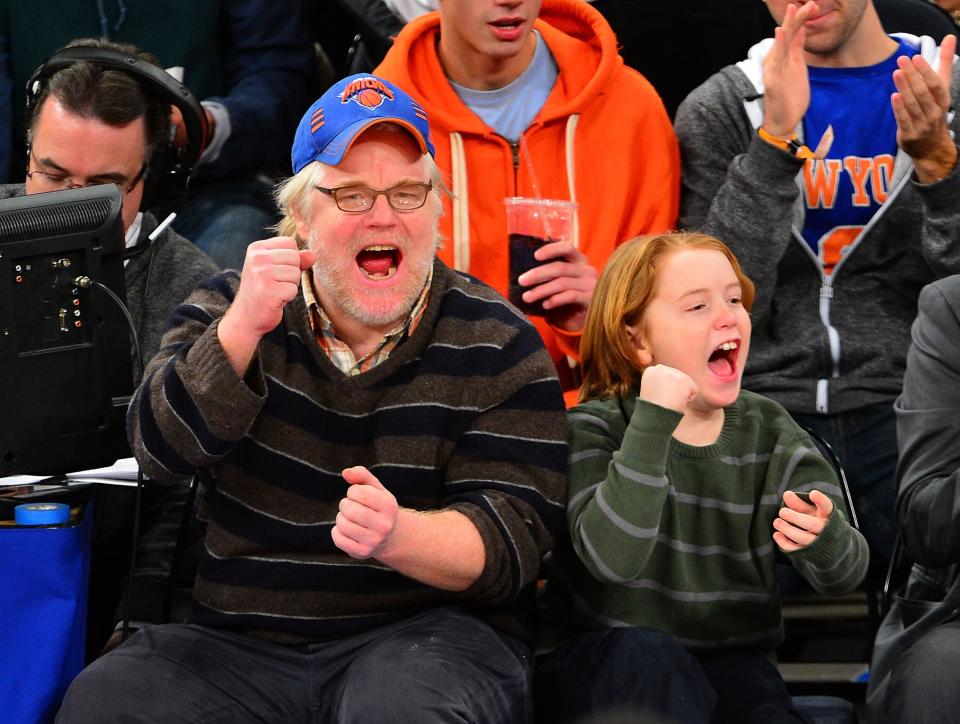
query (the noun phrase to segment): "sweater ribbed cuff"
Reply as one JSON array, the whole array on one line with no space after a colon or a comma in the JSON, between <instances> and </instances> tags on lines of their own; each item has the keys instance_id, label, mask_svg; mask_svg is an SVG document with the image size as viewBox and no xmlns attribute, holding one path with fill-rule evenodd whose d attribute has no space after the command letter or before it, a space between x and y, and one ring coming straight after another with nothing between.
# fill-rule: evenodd
<instances>
[{"instance_id":1,"label":"sweater ribbed cuff","mask_svg":"<svg viewBox=\"0 0 960 724\"><path fill-rule=\"evenodd\" d=\"M215 320L196 341L188 352L186 361L190 372L190 379L198 393L196 398L204 401L203 417L211 423L211 432L224 440L237 440L245 434L251 421L259 412L266 398L266 387L259 356L255 356L245 379L241 379L230 364L220 343L217 331L220 320Z\"/></svg>"},{"instance_id":2,"label":"sweater ribbed cuff","mask_svg":"<svg viewBox=\"0 0 960 724\"><path fill-rule=\"evenodd\" d=\"M847 547L847 538L853 532L849 524L839 518L834 511L829 518L825 527L812 543L805 548L785 554L789 556L797 556L804 559L813 567L823 570L831 568L845 551Z\"/></svg>"},{"instance_id":3,"label":"sweater ribbed cuff","mask_svg":"<svg viewBox=\"0 0 960 724\"><path fill-rule=\"evenodd\" d=\"M443 507L443 510L454 510L466 516L477 530L483 543L485 556L484 566L479 577L467 589L454 595L457 599L486 603L499 603L506 600L511 591L511 582L508 575L510 561L506 553L503 537L489 516L474 504L463 502Z\"/></svg>"},{"instance_id":4,"label":"sweater ribbed cuff","mask_svg":"<svg viewBox=\"0 0 960 724\"><path fill-rule=\"evenodd\" d=\"M637 398L635 408L620 447L620 451L625 461L632 467L639 470L648 470L653 463L661 470L665 469L667 455L672 434L676 429L683 417L681 413Z\"/></svg>"}]
</instances>

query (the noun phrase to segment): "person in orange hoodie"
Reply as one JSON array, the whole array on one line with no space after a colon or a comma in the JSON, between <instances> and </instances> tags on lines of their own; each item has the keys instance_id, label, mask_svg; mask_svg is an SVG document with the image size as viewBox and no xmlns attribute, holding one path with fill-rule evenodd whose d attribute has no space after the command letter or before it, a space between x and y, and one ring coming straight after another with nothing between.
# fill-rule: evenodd
<instances>
[{"instance_id":1,"label":"person in orange hoodie","mask_svg":"<svg viewBox=\"0 0 960 724\"><path fill-rule=\"evenodd\" d=\"M575 403L579 381L576 367L580 334L599 271L616 246L634 236L671 230L677 218L679 190L679 151L673 130L658 93L637 71L625 66L617 51L617 38L601 14L581 0L517 0L440 0L440 9L407 24L375 73L400 85L423 105L430 117L437 163L450 182L440 232L447 242L438 254L448 265L477 277L506 295L509 283L509 248L504 198L519 196L566 200L578 203L571 241L548 243L535 252L539 265L519 277L525 304L542 303L543 316L531 316L556 364L569 404Z\"/></svg>"}]
</instances>

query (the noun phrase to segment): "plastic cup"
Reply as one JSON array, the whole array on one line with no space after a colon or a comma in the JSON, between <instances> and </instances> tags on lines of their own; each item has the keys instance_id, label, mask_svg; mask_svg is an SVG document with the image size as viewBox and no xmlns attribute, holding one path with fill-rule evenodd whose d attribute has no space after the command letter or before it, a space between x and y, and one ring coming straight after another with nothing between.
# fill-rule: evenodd
<instances>
[{"instance_id":1,"label":"plastic cup","mask_svg":"<svg viewBox=\"0 0 960 724\"><path fill-rule=\"evenodd\" d=\"M509 245L509 288L508 297L511 303L527 315L543 316L544 312L541 301L525 303L521 294L535 287L521 286L518 281L519 276L543 263L534 257L536 250L546 244L558 241L571 241L577 204L570 201L521 197L511 197L505 199Z\"/></svg>"}]
</instances>

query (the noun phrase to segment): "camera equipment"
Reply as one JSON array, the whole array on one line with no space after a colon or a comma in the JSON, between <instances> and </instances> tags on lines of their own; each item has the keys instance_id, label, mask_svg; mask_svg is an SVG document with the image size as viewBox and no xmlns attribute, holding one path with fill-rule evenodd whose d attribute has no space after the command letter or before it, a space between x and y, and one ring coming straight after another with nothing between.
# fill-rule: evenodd
<instances>
[{"instance_id":1,"label":"camera equipment","mask_svg":"<svg viewBox=\"0 0 960 724\"><path fill-rule=\"evenodd\" d=\"M130 338L125 308L115 302L126 300L122 253L124 249L121 190L110 184L0 200L0 432L0 474L55 474L108 465L130 454L125 434L125 414L133 388Z\"/></svg>"}]
</instances>

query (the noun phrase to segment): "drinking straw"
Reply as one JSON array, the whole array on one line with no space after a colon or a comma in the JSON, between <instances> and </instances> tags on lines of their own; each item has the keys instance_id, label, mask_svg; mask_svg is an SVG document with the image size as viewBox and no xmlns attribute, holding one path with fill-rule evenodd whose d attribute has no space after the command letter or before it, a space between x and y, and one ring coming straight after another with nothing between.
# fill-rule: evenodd
<instances>
[{"instance_id":1,"label":"drinking straw","mask_svg":"<svg viewBox=\"0 0 960 724\"><path fill-rule=\"evenodd\" d=\"M525 161L528 167L529 174L535 197L539 202L544 200L541 192L531 154L523 134L519 136L519 145ZM549 240L554 240L548 219L548 208L541 206L541 210L540 217L544 225L545 238Z\"/></svg>"}]
</instances>

